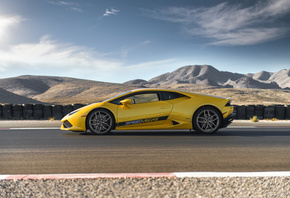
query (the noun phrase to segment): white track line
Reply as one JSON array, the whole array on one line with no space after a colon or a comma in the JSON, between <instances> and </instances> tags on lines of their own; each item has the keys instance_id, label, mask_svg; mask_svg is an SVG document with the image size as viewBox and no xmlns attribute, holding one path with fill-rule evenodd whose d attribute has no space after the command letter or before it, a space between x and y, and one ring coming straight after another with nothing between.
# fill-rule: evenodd
<instances>
[{"instance_id":1,"label":"white track line","mask_svg":"<svg viewBox=\"0 0 290 198\"><path fill-rule=\"evenodd\" d=\"M185 172L163 173L100 173L78 174L42 174L20 175L0 175L0 180L12 180L26 179L24 180L31 179L82 179L105 178L146 178L151 177L155 178L162 177L175 177L179 178L190 177L290 177L290 171L274 171L270 172Z\"/></svg>"},{"instance_id":2,"label":"white track line","mask_svg":"<svg viewBox=\"0 0 290 198\"><path fill-rule=\"evenodd\" d=\"M151 177L155 178L162 177L175 177L177 176L173 173L90 173L86 174L41 174L21 175L3 175L2 178L0 174L0 179L5 180L26 179L24 180L31 179L83 179L104 178L147 178Z\"/></svg>"},{"instance_id":3,"label":"white track line","mask_svg":"<svg viewBox=\"0 0 290 198\"><path fill-rule=\"evenodd\" d=\"M10 176L11 175L0 175L0 180L4 180Z\"/></svg>"},{"instance_id":4,"label":"white track line","mask_svg":"<svg viewBox=\"0 0 290 198\"><path fill-rule=\"evenodd\" d=\"M177 172L174 174L178 177L282 177L280 176L290 177L290 171L273 171L269 172Z\"/></svg>"},{"instance_id":5,"label":"white track line","mask_svg":"<svg viewBox=\"0 0 290 198\"><path fill-rule=\"evenodd\" d=\"M54 129L52 130L59 129L61 128L59 127L32 127L30 128L8 128L11 130L49 130Z\"/></svg>"}]
</instances>

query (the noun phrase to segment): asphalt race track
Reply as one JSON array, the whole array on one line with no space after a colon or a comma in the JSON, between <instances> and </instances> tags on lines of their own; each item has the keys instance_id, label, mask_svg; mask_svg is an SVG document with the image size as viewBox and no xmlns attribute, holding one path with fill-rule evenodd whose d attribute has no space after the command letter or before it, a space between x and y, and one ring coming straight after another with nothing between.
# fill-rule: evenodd
<instances>
[{"instance_id":1,"label":"asphalt race track","mask_svg":"<svg viewBox=\"0 0 290 198\"><path fill-rule=\"evenodd\" d=\"M56 129L0 129L0 174L46 174L69 173L99 173L154 172L181 172L204 171L239 172L248 171L290 171L290 127L282 127L280 128L229 128L221 130L216 135L204 135L193 132L185 131L131 131L113 132L113 135L108 135L100 136L87 133L76 133L63 131Z\"/></svg>"}]
</instances>

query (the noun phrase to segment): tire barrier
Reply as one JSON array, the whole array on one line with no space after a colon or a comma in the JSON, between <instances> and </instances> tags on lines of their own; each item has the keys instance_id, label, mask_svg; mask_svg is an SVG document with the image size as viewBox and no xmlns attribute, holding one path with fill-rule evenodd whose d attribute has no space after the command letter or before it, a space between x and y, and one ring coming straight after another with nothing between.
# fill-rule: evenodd
<instances>
[{"instance_id":1,"label":"tire barrier","mask_svg":"<svg viewBox=\"0 0 290 198\"><path fill-rule=\"evenodd\" d=\"M71 105L73 106L73 110L79 109L80 108L86 105L78 103L76 104Z\"/></svg>"},{"instance_id":2,"label":"tire barrier","mask_svg":"<svg viewBox=\"0 0 290 198\"><path fill-rule=\"evenodd\" d=\"M7 119L8 120L12 118L12 105L6 104L8 105L3 105L3 119Z\"/></svg>"},{"instance_id":3,"label":"tire barrier","mask_svg":"<svg viewBox=\"0 0 290 198\"><path fill-rule=\"evenodd\" d=\"M285 107L281 105L277 105L279 106L275 106L275 117L280 120L285 120L286 115L285 114L286 110L285 112Z\"/></svg>"},{"instance_id":4,"label":"tire barrier","mask_svg":"<svg viewBox=\"0 0 290 198\"><path fill-rule=\"evenodd\" d=\"M43 117L43 105L41 104L34 104L33 107L33 118L36 120L42 119Z\"/></svg>"},{"instance_id":5,"label":"tire barrier","mask_svg":"<svg viewBox=\"0 0 290 198\"><path fill-rule=\"evenodd\" d=\"M23 119L27 119L25 120L29 119L33 119L33 105L31 104L25 104L27 105L23 105Z\"/></svg>"},{"instance_id":6,"label":"tire barrier","mask_svg":"<svg viewBox=\"0 0 290 198\"><path fill-rule=\"evenodd\" d=\"M264 106L262 105L257 105L255 106L254 107L254 115L257 116L258 119L263 119L264 117Z\"/></svg>"},{"instance_id":7,"label":"tire barrier","mask_svg":"<svg viewBox=\"0 0 290 198\"><path fill-rule=\"evenodd\" d=\"M246 118L246 106L242 105L244 106L236 106L236 119L243 120L247 119Z\"/></svg>"},{"instance_id":8,"label":"tire barrier","mask_svg":"<svg viewBox=\"0 0 290 198\"><path fill-rule=\"evenodd\" d=\"M266 106L264 109L264 118L267 119L271 119L275 118L275 107L273 106Z\"/></svg>"},{"instance_id":9,"label":"tire barrier","mask_svg":"<svg viewBox=\"0 0 290 198\"><path fill-rule=\"evenodd\" d=\"M61 120L64 115L63 114L63 110L62 112L63 107L62 109L63 106L59 105L53 105L52 108L52 115L55 120Z\"/></svg>"},{"instance_id":10,"label":"tire barrier","mask_svg":"<svg viewBox=\"0 0 290 198\"><path fill-rule=\"evenodd\" d=\"M74 110L72 105L64 105L63 108L63 115L66 115Z\"/></svg>"},{"instance_id":11,"label":"tire barrier","mask_svg":"<svg viewBox=\"0 0 290 198\"><path fill-rule=\"evenodd\" d=\"M0 119L3 120L46 120L50 119L59 120L72 111L73 111L86 105L83 104L61 105L54 105L32 104L15 105L9 104L0 104ZM248 120L252 117L256 115L258 119L271 119L276 118L280 120L290 120L290 105L274 105L270 106L258 105L246 105L248 106L242 105L243 106L234 105L234 112L236 116L235 119L240 120Z\"/></svg>"},{"instance_id":12,"label":"tire barrier","mask_svg":"<svg viewBox=\"0 0 290 198\"><path fill-rule=\"evenodd\" d=\"M254 105L249 105L247 106L246 107L246 118L247 120L253 117L254 115L255 117L255 111L254 113L255 107Z\"/></svg>"},{"instance_id":13,"label":"tire barrier","mask_svg":"<svg viewBox=\"0 0 290 198\"><path fill-rule=\"evenodd\" d=\"M21 105L13 105L12 108L12 116L13 118L18 120L22 118L23 118L23 106Z\"/></svg>"},{"instance_id":14,"label":"tire barrier","mask_svg":"<svg viewBox=\"0 0 290 198\"><path fill-rule=\"evenodd\" d=\"M4 106L0 105L0 118L4 117L3 116L3 107Z\"/></svg>"},{"instance_id":15,"label":"tire barrier","mask_svg":"<svg viewBox=\"0 0 290 198\"><path fill-rule=\"evenodd\" d=\"M290 120L290 106L286 106L285 111L285 116L286 120Z\"/></svg>"},{"instance_id":16,"label":"tire barrier","mask_svg":"<svg viewBox=\"0 0 290 198\"><path fill-rule=\"evenodd\" d=\"M52 110L52 106L50 105L44 105L43 108L43 115L44 119L48 120L49 119L53 118Z\"/></svg>"}]
</instances>

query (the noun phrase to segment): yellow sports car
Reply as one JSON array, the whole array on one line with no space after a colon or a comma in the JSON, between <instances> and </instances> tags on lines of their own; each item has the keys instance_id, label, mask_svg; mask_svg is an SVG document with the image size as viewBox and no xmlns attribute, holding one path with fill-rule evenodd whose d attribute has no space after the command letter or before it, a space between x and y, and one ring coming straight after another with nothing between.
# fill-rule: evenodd
<instances>
[{"instance_id":1,"label":"yellow sports car","mask_svg":"<svg viewBox=\"0 0 290 198\"><path fill-rule=\"evenodd\" d=\"M232 121L234 117L232 113L234 108L230 104L230 98L212 96L161 89L139 89L126 92L99 103L91 104L76 110L68 114L61 120L63 123L61 127L62 130L77 131L90 131L97 134L106 134L114 130L134 130L173 129L193 129L199 132L206 133L215 133L221 128L228 126Z\"/></svg>"}]
</instances>

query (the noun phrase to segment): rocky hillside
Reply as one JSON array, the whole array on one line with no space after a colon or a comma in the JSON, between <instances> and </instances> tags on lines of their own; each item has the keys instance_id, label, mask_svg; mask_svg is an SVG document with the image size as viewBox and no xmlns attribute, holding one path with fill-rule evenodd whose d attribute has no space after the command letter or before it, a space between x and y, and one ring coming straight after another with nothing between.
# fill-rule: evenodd
<instances>
[{"instance_id":1,"label":"rocky hillside","mask_svg":"<svg viewBox=\"0 0 290 198\"><path fill-rule=\"evenodd\" d=\"M242 77L244 75L227 72L221 72L213 67L208 65L195 65L193 66L185 66L178 69L170 73L166 73L156 77L148 81L151 84L165 85L168 84L182 84L186 83L193 84L200 84L210 86L218 86L223 84L229 80L229 79L234 80L236 80Z\"/></svg>"},{"instance_id":2,"label":"rocky hillside","mask_svg":"<svg viewBox=\"0 0 290 198\"><path fill-rule=\"evenodd\" d=\"M97 102L128 90L133 89L139 88L142 86L127 85L87 80L72 78L61 77L39 76L19 76L19 77L0 79L0 103L16 103L20 104L25 103L38 103L42 102L47 103L61 104L72 103L88 103Z\"/></svg>"},{"instance_id":3,"label":"rocky hillside","mask_svg":"<svg viewBox=\"0 0 290 198\"><path fill-rule=\"evenodd\" d=\"M281 70L277 72L276 72L270 76L268 80L270 81L274 81L275 82L282 88L290 88L290 69L286 70L286 69L282 70Z\"/></svg>"},{"instance_id":4,"label":"rocky hillside","mask_svg":"<svg viewBox=\"0 0 290 198\"><path fill-rule=\"evenodd\" d=\"M73 81L73 79L69 78L59 77L39 76L33 76L28 75L24 76L14 77L12 78L0 79L0 88L1 88L18 95L30 97L43 93L53 86L60 84L67 81Z\"/></svg>"},{"instance_id":5,"label":"rocky hillside","mask_svg":"<svg viewBox=\"0 0 290 198\"><path fill-rule=\"evenodd\" d=\"M4 103L13 104L35 104L42 103L42 102L29 98L15 94L11 92L5 90L1 88L0 89L0 105L1 103L6 104Z\"/></svg>"},{"instance_id":6,"label":"rocky hillside","mask_svg":"<svg viewBox=\"0 0 290 198\"><path fill-rule=\"evenodd\" d=\"M252 78L256 80L266 81L270 79L269 78L273 75L273 73L264 71L260 71L262 72L259 72L255 74L252 75Z\"/></svg>"},{"instance_id":7,"label":"rocky hillside","mask_svg":"<svg viewBox=\"0 0 290 198\"><path fill-rule=\"evenodd\" d=\"M221 71L218 70L211 66L207 65L195 65L191 66L185 66L178 69L172 72L169 72L153 78L148 81L143 80L139 79L126 82L126 84L143 85L154 85L159 86L177 84L196 84L206 86L222 87L231 88L248 88L267 89L271 89L290 88L290 69L286 70L282 70L274 73L264 71L254 74L243 74Z\"/></svg>"}]
</instances>

